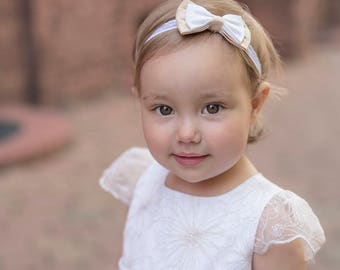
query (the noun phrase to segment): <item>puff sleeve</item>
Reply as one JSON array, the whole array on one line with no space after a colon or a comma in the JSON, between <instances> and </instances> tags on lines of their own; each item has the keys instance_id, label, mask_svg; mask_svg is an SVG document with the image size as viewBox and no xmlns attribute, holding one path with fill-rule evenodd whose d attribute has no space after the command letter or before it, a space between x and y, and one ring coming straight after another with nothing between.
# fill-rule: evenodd
<instances>
[{"instance_id":1,"label":"puff sleeve","mask_svg":"<svg viewBox=\"0 0 340 270\"><path fill-rule=\"evenodd\" d=\"M309 262L313 262L314 257L325 241L325 237L324 232L320 224L318 219L307 202L295 194L289 191L284 190L273 196L265 207L259 222L255 240L254 252L260 254L265 254L271 245L288 243L298 238L303 239L305 260Z\"/></svg>"},{"instance_id":2,"label":"puff sleeve","mask_svg":"<svg viewBox=\"0 0 340 270\"><path fill-rule=\"evenodd\" d=\"M144 172L153 162L153 158L147 148L133 147L122 153L103 173L99 181L100 186L106 191L110 193L117 199L130 206L132 196L136 183L138 179Z\"/></svg>"}]
</instances>

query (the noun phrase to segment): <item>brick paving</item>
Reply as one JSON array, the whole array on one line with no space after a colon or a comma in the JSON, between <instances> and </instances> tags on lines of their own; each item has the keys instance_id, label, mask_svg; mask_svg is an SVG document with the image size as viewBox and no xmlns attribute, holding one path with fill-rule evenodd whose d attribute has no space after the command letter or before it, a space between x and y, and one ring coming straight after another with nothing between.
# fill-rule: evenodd
<instances>
[{"instance_id":1,"label":"brick paving","mask_svg":"<svg viewBox=\"0 0 340 270\"><path fill-rule=\"evenodd\" d=\"M72 136L72 128L70 123L65 119L59 116L57 112L50 110L37 109L33 107L8 105L9 106L3 105L0 108L0 122L3 120L11 122L18 125L18 131L9 137L0 141L0 167L26 160L30 160L39 156L55 151L70 141ZM39 136L37 136L38 132L39 130Z\"/></svg>"},{"instance_id":2,"label":"brick paving","mask_svg":"<svg viewBox=\"0 0 340 270\"><path fill-rule=\"evenodd\" d=\"M0 270L58 269L112 269L118 256L125 209L119 202L114 201L110 195L99 188L98 179L103 169L122 151L131 145L144 145L138 115L138 107L128 94L113 91L92 101L76 104L64 111L64 115L73 123L75 132L73 142L57 152L40 159L0 169L0 223L1 233L0 256ZM267 137L257 145L249 147L249 155L262 173L281 185L294 191L307 199L320 218L328 239L327 243L317 257L317 263L309 269L327 270L340 268L340 183L337 179L340 161L338 141L340 130L338 117L340 113L339 71L340 61L340 45L315 48L308 56L285 66L280 85L286 86L290 93L279 102L273 100L265 108L265 121L268 128Z\"/></svg>"}]
</instances>

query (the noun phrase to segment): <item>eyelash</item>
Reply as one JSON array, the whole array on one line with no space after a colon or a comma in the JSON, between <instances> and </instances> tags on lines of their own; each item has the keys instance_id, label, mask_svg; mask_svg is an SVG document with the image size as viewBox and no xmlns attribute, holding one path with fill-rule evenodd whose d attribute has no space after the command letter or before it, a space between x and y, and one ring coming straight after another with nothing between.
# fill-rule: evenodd
<instances>
[{"instance_id":1,"label":"eyelash","mask_svg":"<svg viewBox=\"0 0 340 270\"><path fill-rule=\"evenodd\" d=\"M207 104L203 109L201 113L203 114L207 114L211 115L219 113L222 110L226 108L222 105L217 103L209 103L211 104ZM174 112L174 111L170 106L164 105L158 105L151 110L154 111L158 114L162 116L168 116L173 114ZM217 111L212 113L208 111L208 107L211 106L215 106L217 107ZM166 113L162 112L162 109L166 109L170 111Z\"/></svg>"},{"instance_id":2,"label":"eyelash","mask_svg":"<svg viewBox=\"0 0 340 270\"><path fill-rule=\"evenodd\" d=\"M217 103L211 103L207 105L206 105L202 111L203 114L205 114L204 111L207 110L207 114L216 114L220 112L222 110L226 108L222 105ZM213 113L209 113L208 111L208 107L210 106L215 106L219 109L217 111Z\"/></svg>"},{"instance_id":3,"label":"eyelash","mask_svg":"<svg viewBox=\"0 0 340 270\"><path fill-rule=\"evenodd\" d=\"M172 114L173 114L173 110L170 106L164 105L159 105L155 107L151 110L154 111L158 114L162 116L168 116ZM162 108L170 109L172 111L168 114L163 114L161 111Z\"/></svg>"}]
</instances>

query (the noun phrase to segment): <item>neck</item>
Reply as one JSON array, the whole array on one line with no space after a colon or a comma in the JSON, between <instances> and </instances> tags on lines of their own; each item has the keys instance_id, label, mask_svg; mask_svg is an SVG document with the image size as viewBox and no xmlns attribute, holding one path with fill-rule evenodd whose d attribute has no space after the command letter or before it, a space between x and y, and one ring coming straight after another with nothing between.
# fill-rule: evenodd
<instances>
[{"instance_id":1,"label":"neck","mask_svg":"<svg viewBox=\"0 0 340 270\"><path fill-rule=\"evenodd\" d=\"M233 189L245 181L252 176L258 173L256 169L246 156L242 156L238 162L231 168L227 171L219 175L209 179L201 181L197 183L190 183L180 178L173 174L169 174L166 180L166 186L172 189L185 193L193 195L202 196L214 196L222 194L227 192Z\"/></svg>"}]
</instances>

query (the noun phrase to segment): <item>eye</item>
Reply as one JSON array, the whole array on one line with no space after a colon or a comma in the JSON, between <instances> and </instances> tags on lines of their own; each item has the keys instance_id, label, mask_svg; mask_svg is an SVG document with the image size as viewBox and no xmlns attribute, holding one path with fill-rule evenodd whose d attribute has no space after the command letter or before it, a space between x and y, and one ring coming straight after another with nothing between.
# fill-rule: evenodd
<instances>
[{"instance_id":1,"label":"eye","mask_svg":"<svg viewBox=\"0 0 340 270\"><path fill-rule=\"evenodd\" d=\"M173 109L170 107L165 105L161 105L157 107L156 106L155 110L157 113L163 116L165 116L173 114Z\"/></svg>"},{"instance_id":2,"label":"eye","mask_svg":"<svg viewBox=\"0 0 340 270\"><path fill-rule=\"evenodd\" d=\"M222 106L218 104L211 104L207 105L203 110L203 113L206 114L206 113L211 114L215 114L217 113L221 110Z\"/></svg>"}]
</instances>

